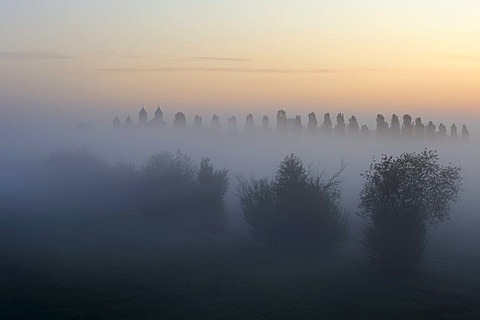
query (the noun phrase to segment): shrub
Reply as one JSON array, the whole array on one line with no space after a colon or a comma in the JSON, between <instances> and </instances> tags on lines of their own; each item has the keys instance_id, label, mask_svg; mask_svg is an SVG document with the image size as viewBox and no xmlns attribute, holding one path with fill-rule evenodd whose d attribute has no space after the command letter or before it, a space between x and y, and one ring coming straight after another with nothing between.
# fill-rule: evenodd
<instances>
[{"instance_id":1,"label":"shrub","mask_svg":"<svg viewBox=\"0 0 480 320\"><path fill-rule=\"evenodd\" d=\"M190 158L179 151L175 153L165 152L153 154L145 163L140 170L141 189L142 195L140 198L139 206L143 211L151 214L160 215L166 218L176 219L181 218L180 215L186 213L191 206L191 202L196 190L196 182L195 178L197 169Z\"/></svg>"},{"instance_id":2,"label":"shrub","mask_svg":"<svg viewBox=\"0 0 480 320\"><path fill-rule=\"evenodd\" d=\"M166 152L152 155L141 169L142 190L143 194L141 207L146 212L168 218L175 221L196 226L206 231L219 232L224 229L226 221L226 214L224 198L228 188L228 173L227 169L215 170L207 157L202 159L198 168L189 157L179 152L174 153Z\"/></svg>"},{"instance_id":3,"label":"shrub","mask_svg":"<svg viewBox=\"0 0 480 320\"><path fill-rule=\"evenodd\" d=\"M220 232L225 228L226 220L226 211L224 197L228 189L229 182L228 177L228 170L224 169L220 170L215 170L210 162L210 158L203 158L200 163L200 167L197 174L197 184L198 184L196 213L199 220L199 225L206 230L214 232Z\"/></svg>"},{"instance_id":4,"label":"shrub","mask_svg":"<svg viewBox=\"0 0 480 320\"><path fill-rule=\"evenodd\" d=\"M461 186L460 167L442 166L438 163L438 156L436 152L426 150L420 153L405 153L398 157L383 156L380 162L374 162L364 175L366 180L360 195L360 210L359 215L367 221L364 231L364 246L368 255L376 262L383 271L394 273L410 273L416 270L422 261L428 228L449 218L450 203L456 200Z\"/></svg>"},{"instance_id":5,"label":"shrub","mask_svg":"<svg viewBox=\"0 0 480 320\"><path fill-rule=\"evenodd\" d=\"M309 252L330 250L337 244L346 238L348 226L348 217L344 214L339 205L340 191L339 192L340 175L344 167L328 180L324 174L313 173L306 170L301 160L296 155L292 154L285 157L280 165L274 180L270 181L266 178L258 180L252 178L248 181L239 177L238 191L245 220L249 225L254 238L264 241L276 246L297 251L305 251Z\"/></svg>"}]
</instances>

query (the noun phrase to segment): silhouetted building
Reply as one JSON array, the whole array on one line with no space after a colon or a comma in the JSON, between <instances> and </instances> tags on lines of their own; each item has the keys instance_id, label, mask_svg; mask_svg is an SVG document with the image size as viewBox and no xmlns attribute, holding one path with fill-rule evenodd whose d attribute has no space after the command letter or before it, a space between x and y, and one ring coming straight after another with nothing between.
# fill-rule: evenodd
<instances>
[{"instance_id":1,"label":"silhouetted building","mask_svg":"<svg viewBox=\"0 0 480 320\"><path fill-rule=\"evenodd\" d=\"M133 125L133 121L130 117L129 115L125 121L125 125L130 126L132 126Z\"/></svg>"},{"instance_id":2,"label":"silhouetted building","mask_svg":"<svg viewBox=\"0 0 480 320\"><path fill-rule=\"evenodd\" d=\"M119 128L120 126L120 121L118 117L119 116L116 116L113 121L113 128Z\"/></svg>"},{"instance_id":3,"label":"silhouetted building","mask_svg":"<svg viewBox=\"0 0 480 320\"><path fill-rule=\"evenodd\" d=\"M147 124L147 113L144 107L143 106L139 113L139 125L143 126Z\"/></svg>"},{"instance_id":4,"label":"silhouetted building","mask_svg":"<svg viewBox=\"0 0 480 320\"><path fill-rule=\"evenodd\" d=\"M157 108L154 114L154 119L151 120L150 123L155 126L161 126L165 125L165 123L163 119L163 113L159 106Z\"/></svg>"}]
</instances>

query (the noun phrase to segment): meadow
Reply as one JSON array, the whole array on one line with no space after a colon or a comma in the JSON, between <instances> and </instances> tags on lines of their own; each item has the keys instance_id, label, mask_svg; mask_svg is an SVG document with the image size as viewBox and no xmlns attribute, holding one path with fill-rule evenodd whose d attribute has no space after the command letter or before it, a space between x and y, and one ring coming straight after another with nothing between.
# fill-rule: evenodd
<instances>
[{"instance_id":1,"label":"meadow","mask_svg":"<svg viewBox=\"0 0 480 320\"><path fill-rule=\"evenodd\" d=\"M395 277L378 273L361 252L353 253L344 247L331 254L314 256L274 251L239 234L233 234L220 236L197 233L192 230L165 224L135 213L116 215L70 217L52 216L28 216L19 213L0 218L2 245L0 252L0 311L3 319L261 319L328 319L333 318L366 319L476 319L480 311L480 271L478 267L428 258L420 274L413 277Z\"/></svg>"}]
</instances>

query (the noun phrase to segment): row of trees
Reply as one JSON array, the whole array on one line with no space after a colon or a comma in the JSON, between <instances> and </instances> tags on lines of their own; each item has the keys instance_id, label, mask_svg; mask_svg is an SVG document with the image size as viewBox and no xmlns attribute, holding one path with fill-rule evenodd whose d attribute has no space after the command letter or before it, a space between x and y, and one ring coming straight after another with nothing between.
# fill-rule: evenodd
<instances>
[{"instance_id":1,"label":"row of trees","mask_svg":"<svg viewBox=\"0 0 480 320\"><path fill-rule=\"evenodd\" d=\"M50 190L53 197L47 202L50 210L55 203L60 210L117 211L136 211L171 222L185 224L207 232L223 232L227 218L224 199L229 184L228 171L215 169L208 158L204 158L197 164L184 154L167 152L153 154L139 169L126 165L112 165L83 150L63 150L51 154L46 161L48 183L44 189ZM449 218L450 204L455 201L461 188L460 168L440 165L437 153L425 150L419 153L406 153L398 157L385 156L379 161L374 161L364 175L365 181L360 196L359 215L365 220L364 235L364 246L369 256L384 270L390 272L413 272L420 265L429 228ZM237 190L244 218L256 240L284 250L311 253L326 252L332 250L347 238L349 223L348 216L340 205L343 163L339 171L330 176L304 165L300 158L292 154L283 159L273 179L237 178Z\"/></svg>"},{"instance_id":2,"label":"row of trees","mask_svg":"<svg viewBox=\"0 0 480 320\"><path fill-rule=\"evenodd\" d=\"M166 221L184 224L209 232L221 232L225 228L226 214L224 199L229 184L228 173L226 169L219 170L215 169L208 158L203 158L199 164L194 163L191 158L179 152L174 153L168 152L154 154L138 169L131 165L118 164L112 165L81 148L77 150L62 150L52 153L46 161L47 184L45 190L50 190L51 197L48 203L49 209L64 211L77 211L104 212L125 211L142 212L148 215L159 217Z\"/></svg>"},{"instance_id":3,"label":"row of trees","mask_svg":"<svg viewBox=\"0 0 480 320\"><path fill-rule=\"evenodd\" d=\"M295 132L301 132L305 130L310 133L315 133L320 132L326 135L347 136L356 136L360 135L365 137L369 135L371 130L365 125L360 126L355 115L350 116L347 121L343 113L336 114L336 123L334 124L329 113L323 114L323 122L320 124L314 112L309 113L306 126L303 124L301 116L288 117L286 111L278 110L276 117L276 130L280 132L294 131ZM395 114L392 115L389 124L382 114L378 114L376 118L376 124L375 131L378 136L400 137L420 139L427 138L444 138L448 136L455 138L460 136L464 139L469 139L470 134L465 124L462 126L460 134L456 125L452 124L449 129L442 122L437 127L432 120L425 125L420 117L414 119L408 114L404 114L401 125L399 117ZM252 131L258 128L267 131L271 130L270 120L267 115L263 116L259 127L255 122L252 114L248 114L245 119L244 131ZM155 118L149 122L147 120L146 110L142 108L139 115L139 125L144 126L149 124L156 125L165 125L163 118L163 112L158 108L155 114ZM187 122L186 115L182 112L177 112L174 117L173 128L179 129L183 129L187 127ZM236 116L231 116L227 122L227 127L228 131L235 132L239 130ZM222 126L219 117L214 114L210 121L210 129L220 129ZM193 128L198 129L204 128L203 118L199 115L195 115L193 124ZM113 123L115 128L121 127L120 120L116 117ZM126 122L126 126L132 126L133 122L129 116Z\"/></svg>"},{"instance_id":4,"label":"row of trees","mask_svg":"<svg viewBox=\"0 0 480 320\"><path fill-rule=\"evenodd\" d=\"M344 213L339 204L340 196L339 186L341 182L340 175L344 168L329 178L324 174L308 170L297 156L291 154L284 159L280 166L274 179L270 181L266 178L258 180L252 178L248 180L240 178L238 182L238 191L245 220L249 225L255 239L269 243L280 248L306 252L331 250L336 245L346 239L348 228L348 216Z\"/></svg>"},{"instance_id":5,"label":"row of trees","mask_svg":"<svg viewBox=\"0 0 480 320\"><path fill-rule=\"evenodd\" d=\"M365 220L363 245L367 253L383 271L391 273L413 273L421 263L429 228L449 218L450 204L456 200L461 187L460 167L440 166L437 153L426 150L420 153L406 153L398 157L385 156L378 162L374 162L364 176L366 180L360 195L359 215ZM348 217L339 206L340 192L338 188L341 181L340 175L344 168L330 177L307 169L299 158L292 154L283 160L274 179L239 179L238 191L244 216L255 238L280 248L311 252L326 251L331 250L346 238L348 229Z\"/></svg>"}]
</instances>

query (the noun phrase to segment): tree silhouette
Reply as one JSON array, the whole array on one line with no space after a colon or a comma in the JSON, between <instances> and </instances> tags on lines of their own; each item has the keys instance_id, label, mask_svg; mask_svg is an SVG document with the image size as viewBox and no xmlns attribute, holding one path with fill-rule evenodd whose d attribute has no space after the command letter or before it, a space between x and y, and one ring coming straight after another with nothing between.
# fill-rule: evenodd
<instances>
[{"instance_id":1,"label":"tree silhouette","mask_svg":"<svg viewBox=\"0 0 480 320\"><path fill-rule=\"evenodd\" d=\"M431 139L435 137L436 133L436 128L433 122L431 121L429 121L426 128L426 132L427 138Z\"/></svg>"},{"instance_id":2,"label":"tree silhouette","mask_svg":"<svg viewBox=\"0 0 480 320\"><path fill-rule=\"evenodd\" d=\"M385 119L385 118L382 114L378 114L376 119L376 123L377 127L376 132L378 136L384 137L387 135L388 131L388 124Z\"/></svg>"},{"instance_id":3,"label":"tree silhouette","mask_svg":"<svg viewBox=\"0 0 480 320\"><path fill-rule=\"evenodd\" d=\"M218 233L224 230L227 218L224 197L228 189L229 182L228 175L228 170L215 170L210 162L210 158L203 158L200 163L199 169L197 174L198 190L198 203L196 204L197 210L196 216L198 220L198 225L207 231Z\"/></svg>"},{"instance_id":4,"label":"tree silhouette","mask_svg":"<svg viewBox=\"0 0 480 320\"><path fill-rule=\"evenodd\" d=\"M220 129L221 127L220 121L219 117L215 114L212 116L211 123L211 128L214 129Z\"/></svg>"},{"instance_id":5,"label":"tree silhouette","mask_svg":"<svg viewBox=\"0 0 480 320\"><path fill-rule=\"evenodd\" d=\"M267 115L264 115L262 118L262 128L265 132L266 131L270 130L269 119Z\"/></svg>"},{"instance_id":6,"label":"tree silhouette","mask_svg":"<svg viewBox=\"0 0 480 320\"><path fill-rule=\"evenodd\" d=\"M361 137L364 138L368 138L370 134L369 130L367 125L362 125L361 130Z\"/></svg>"},{"instance_id":7,"label":"tree silhouette","mask_svg":"<svg viewBox=\"0 0 480 320\"><path fill-rule=\"evenodd\" d=\"M314 112L312 112L308 114L308 125L307 129L309 133L315 133L317 130L318 122L316 116Z\"/></svg>"},{"instance_id":8,"label":"tree silhouette","mask_svg":"<svg viewBox=\"0 0 480 320\"><path fill-rule=\"evenodd\" d=\"M464 124L463 123L462 130L462 139L467 140L469 140L470 135L466 125Z\"/></svg>"},{"instance_id":9,"label":"tree silhouette","mask_svg":"<svg viewBox=\"0 0 480 320\"><path fill-rule=\"evenodd\" d=\"M342 137L345 136L345 130L346 128L344 116L342 113L338 113L336 117L336 121L337 121L335 128L335 132L337 135Z\"/></svg>"},{"instance_id":10,"label":"tree silhouette","mask_svg":"<svg viewBox=\"0 0 480 320\"><path fill-rule=\"evenodd\" d=\"M117 209L124 210L125 207L119 208L112 206L113 203L123 203L130 198L135 190L132 188L126 192L122 192L124 184L118 182L117 177L112 167L105 161L85 149L80 148L78 149L63 149L52 152L47 158L45 162L45 167L48 189L52 190L52 194L51 205L58 207L62 210L68 209L70 211L80 210L84 211L93 210L108 210Z\"/></svg>"},{"instance_id":11,"label":"tree silhouette","mask_svg":"<svg viewBox=\"0 0 480 320\"><path fill-rule=\"evenodd\" d=\"M190 157L186 156L179 151L176 153L166 152L156 153L149 157L140 170L140 178L143 198L140 205L141 210L146 213L164 217L169 220L174 220L176 221L184 219L183 215L191 209L188 200L194 199L196 190L195 185L196 168Z\"/></svg>"},{"instance_id":12,"label":"tree silhouette","mask_svg":"<svg viewBox=\"0 0 480 320\"><path fill-rule=\"evenodd\" d=\"M445 138L447 134L447 130L446 126L442 123L440 123L439 126L439 131L438 133L440 138L443 139Z\"/></svg>"},{"instance_id":13,"label":"tree silhouette","mask_svg":"<svg viewBox=\"0 0 480 320\"><path fill-rule=\"evenodd\" d=\"M238 130L237 121L235 116L233 116L228 119L228 131L232 133L236 133Z\"/></svg>"},{"instance_id":14,"label":"tree silhouette","mask_svg":"<svg viewBox=\"0 0 480 320\"><path fill-rule=\"evenodd\" d=\"M239 178L238 191L245 220L249 225L253 235L256 239L267 242L280 248L308 252L323 251L331 249L346 237L348 225L348 219L342 212L338 204L340 193L338 188L340 181L339 176L344 168L328 179L324 176L308 172L299 158L293 154L284 158L278 169L275 180L270 182L266 179L256 180L252 178L248 181Z\"/></svg>"},{"instance_id":15,"label":"tree silhouette","mask_svg":"<svg viewBox=\"0 0 480 320\"><path fill-rule=\"evenodd\" d=\"M253 131L253 130L255 126L253 118L253 115L251 113L246 116L245 125L245 130L248 131Z\"/></svg>"},{"instance_id":16,"label":"tree silhouette","mask_svg":"<svg viewBox=\"0 0 480 320\"><path fill-rule=\"evenodd\" d=\"M293 128L296 133L302 132L303 128L302 120L300 115L296 115L294 119L293 120Z\"/></svg>"},{"instance_id":17,"label":"tree silhouette","mask_svg":"<svg viewBox=\"0 0 480 320\"><path fill-rule=\"evenodd\" d=\"M197 115L195 115L194 120L193 128L194 127L196 129L202 129L203 127L203 120L201 116Z\"/></svg>"},{"instance_id":18,"label":"tree silhouette","mask_svg":"<svg viewBox=\"0 0 480 320\"><path fill-rule=\"evenodd\" d=\"M418 116L415 120L414 133L415 138L418 140L422 140L424 137L424 124L422 123L422 119L419 117Z\"/></svg>"},{"instance_id":19,"label":"tree silhouette","mask_svg":"<svg viewBox=\"0 0 480 320\"><path fill-rule=\"evenodd\" d=\"M415 271L420 264L422 260L428 228L442 222L449 217L450 203L456 200L461 187L460 167L441 166L438 161L438 156L436 152L426 150L420 153L405 153L398 157L383 156L380 162L374 162L364 175L366 181L360 195L360 210L359 215L365 219L367 223L364 232L364 246L369 256L385 271L395 273L409 273Z\"/></svg>"},{"instance_id":20,"label":"tree silhouette","mask_svg":"<svg viewBox=\"0 0 480 320\"><path fill-rule=\"evenodd\" d=\"M395 137L399 137L401 132L400 123L398 116L395 114L393 114L391 120L390 131L389 129L390 136Z\"/></svg>"},{"instance_id":21,"label":"tree silhouette","mask_svg":"<svg viewBox=\"0 0 480 320\"><path fill-rule=\"evenodd\" d=\"M409 114L405 114L403 117L402 133L402 137L407 138L411 138L413 135L413 129L412 118Z\"/></svg>"},{"instance_id":22,"label":"tree silhouette","mask_svg":"<svg viewBox=\"0 0 480 320\"><path fill-rule=\"evenodd\" d=\"M174 122L173 124L174 128L181 129L182 129L186 128L187 124L186 123L186 117L184 113L183 112L179 112L175 114Z\"/></svg>"},{"instance_id":23,"label":"tree silhouette","mask_svg":"<svg viewBox=\"0 0 480 320\"><path fill-rule=\"evenodd\" d=\"M213 232L220 232L225 228L226 214L224 202L224 196L228 187L228 173L226 169L215 171L208 158L203 158L198 168L190 158L179 151L176 153L166 152L154 154L145 162L140 171L140 186L143 197L139 207L145 213L162 217L166 220L200 228L204 231Z\"/></svg>"},{"instance_id":24,"label":"tree silhouette","mask_svg":"<svg viewBox=\"0 0 480 320\"><path fill-rule=\"evenodd\" d=\"M456 138L458 137L457 128L455 124L452 124L451 128L451 132L450 134L451 138L457 139Z\"/></svg>"},{"instance_id":25,"label":"tree silhouette","mask_svg":"<svg viewBox=\"0 0 480 320\"><path fill-rule=\"evenodd\" d=\"M283 110L278 110L276 118L277 120L277 130L281 132L286 132L287 128L288 119L287 118L286 112Z\"/></svg>"},{"instance_id":26,"label":"tree silhouette","mask_svg":"<svg viewBox=\"0 0 480 320\"><path fill-rule=\"evenodd\" d=\"M332 122L330 117L330 113L325 113L324 115L324 119L322 125L321 124L321 129L322 133L326 134L330 134L332 130L333 127Z\"/></svg>"},{"instance_id":27,"label":"tree silhouette","mask_svg":"<svg viewBox=\"0 0 480 320\"><path fill-rule=\"evenodd\" d=\"M350 136L357 136L360 130L359 125L355 116L353 115L349 118L349 122L347 126L347 131Z\"/></svg>"}]
</instances>

